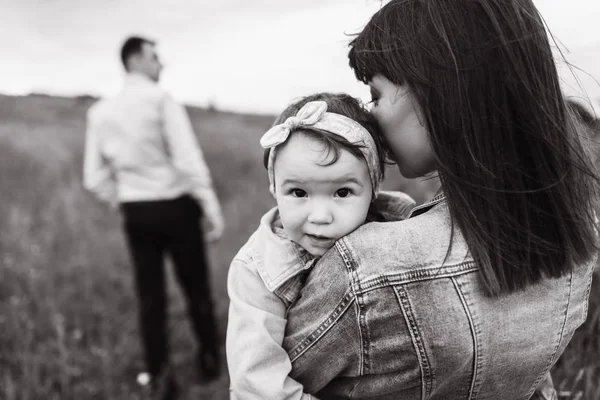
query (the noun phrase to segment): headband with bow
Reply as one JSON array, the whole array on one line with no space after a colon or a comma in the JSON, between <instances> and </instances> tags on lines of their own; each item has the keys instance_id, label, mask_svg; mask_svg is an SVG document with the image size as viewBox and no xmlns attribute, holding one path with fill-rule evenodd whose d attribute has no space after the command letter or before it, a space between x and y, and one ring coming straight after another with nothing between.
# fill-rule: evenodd
<instances>
[{"instance_id":1,"label":"headband with bow","mask_svg":"<svg viewBox=\"0 0 600 400\"><path fill-rule=\"evenodd\" d=\"M368 166L374 199L378 195L381 172L375 141L365 128L352 119L336 113L327 112L327 103L323 101L313 101L305 104L296 115L288 118L281 124L274 126L265 133L260 140L261 146L266 149L271 149L267 166L271 192L275 197L275 187L273 166L277 146L285 142L294 130L305 128L312 128L329 132L342 137L351 143L361 145L360 149Z\"/></svg>"}]
</instances>

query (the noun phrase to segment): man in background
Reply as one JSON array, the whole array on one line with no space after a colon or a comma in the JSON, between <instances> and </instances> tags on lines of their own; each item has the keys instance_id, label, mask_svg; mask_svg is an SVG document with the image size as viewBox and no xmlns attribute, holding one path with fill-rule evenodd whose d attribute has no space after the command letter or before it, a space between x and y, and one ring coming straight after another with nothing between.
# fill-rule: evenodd
<instances>
[{"instance_id":1,"label":"man in background","mask_svg":"<svg viewBox=\"0 0 600 400\"><path fill-rule=\"evenodd\" d=\"M154 41L139 37L130 37L123 43L120 56L126 72L123 90L114 98L98 101L88 112L84 168L84 186L102 200L120 208L123 214L125 235L133 263L140 314L140 325L147 368L147 372L138 375L138 382L165 393L164 398L172 398L177 388L169 368L164 259L165 254L169 254L173 261L177 278L184 292L195 335L200 345L197 357L200 379L207 381L218 378L220 362L204 241L213 242L221 237L224 227L221 209L212 185L211 178L185 109L174 101L158 84L162 66L157 55ZM201 227L204 219L210 229L204 234Z\"/></svg>"}]
</instances>

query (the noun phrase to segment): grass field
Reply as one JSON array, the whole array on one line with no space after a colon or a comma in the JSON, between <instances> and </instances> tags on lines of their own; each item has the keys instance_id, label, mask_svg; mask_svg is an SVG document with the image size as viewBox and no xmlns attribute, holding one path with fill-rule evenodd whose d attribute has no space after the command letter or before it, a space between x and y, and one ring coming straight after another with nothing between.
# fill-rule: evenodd
<instances>
[{"instance_id":1,"label":"grass field","mask_svg":"<svg viewBox=\"0 0 600 400\"><path fill-rule=\"evenodd\" d=\"M120 227L120 216L94 200L81 186L81 170L86 111L92 98L55 98L39 95L23 97L0 96L0 325L0 400L57 399L141 399L134 377L143 367L137 329L137 316L129 261ZM262 152L257 143L260 136L270 125L272 116L243 115L189 108L190 114L215 182L226 215L227 229L224 239L210 249L212 281L222 337L225 330L228 303L225 284L229 261L256 226L260 215L274 204L268 192L266 173L262 166ZM599 323L600 289L595 281L588 321L577 333L555 372L555 381L570 399L600 399ZM179 291L170 275L169 288L172 361L185 390L182 399L228 399L228 380L226 372L217 382L203 386L194 383L192 351L194 344ZM420 202L435 192L436 181L404 181L392 170L384 187L405 190Z\"/></svg>"}]
</instances>

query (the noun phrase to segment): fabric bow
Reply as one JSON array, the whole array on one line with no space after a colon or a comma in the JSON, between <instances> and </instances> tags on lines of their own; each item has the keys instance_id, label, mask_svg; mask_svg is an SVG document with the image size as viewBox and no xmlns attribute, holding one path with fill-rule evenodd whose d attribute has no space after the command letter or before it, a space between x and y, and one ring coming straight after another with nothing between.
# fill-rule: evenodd
<instances>
[{"instance_id":1,"label":"fabric bow","mask_svg":"<svg viewBox=\"0 0 600 400\"><path fill-rule=\"evenodd\" d=\"M351 143L358 143L362 146L360 150L364 157L368 167L373 191L373 199L378 195L381 174L376 144L372 136L362 125L350 118L336 113L327 112L327 103L323 101L313 101L305 104L295 115L288 118L281 124L276 125L269 129L260 139L260 143L263 148L270 150L267 166L270 184L270 191L275 197L274 172L274 162L277 146L286 142L293 131L304 128L326 131L342 137Z\"/></svg>"},{"instance_id":2,"label":"fabric bow","mask_svg":"<svg viewBox=\"0 0 600 400\"><path fill-rule=\"evenodd\" d=\"M272 148L285 142L293 130L305 127L309 127L315 125L327 111L327 103L323 101L314 101L306 104L300 109L296 115L288 118L281 124L274 126L265 133L261 138L260 143L263 148Z\"/></svg>"}]
</instances>

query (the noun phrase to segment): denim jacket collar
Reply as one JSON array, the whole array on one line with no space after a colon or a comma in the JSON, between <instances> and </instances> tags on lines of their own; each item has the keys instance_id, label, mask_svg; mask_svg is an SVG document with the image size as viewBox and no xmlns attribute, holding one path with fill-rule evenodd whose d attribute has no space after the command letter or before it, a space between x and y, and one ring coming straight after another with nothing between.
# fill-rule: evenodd
<instances>
[{"instance_id":1,"label":"denim jacket collar","mask_svg":"<svg viewBox=\"0 0 600 400\"><path fill-rule=\"evenodd\" d=\"M278 208L276 207L266 213L261 219L259 227L257 232L262 239L261 260L256 266L259 274L269 291L273 292L278 289L281 285L294 276L303 271L311 268L315 260L311 254L285 236L283 229L277 226L279 219L279 215Z\"/></svg>"},{"instance_id":2,"label":"denim jacket collar","mask_svg":"<svg viewBox=\"0 0 600 400\"><path fill-rule=\"evenodd\" d=\"M413 208L408 217L411 218L422 214L430 209L436 205L447 200L444 193L441 188L436 192L433 198L426 202L420 205Z\"/></svg>"}]
</instances>

